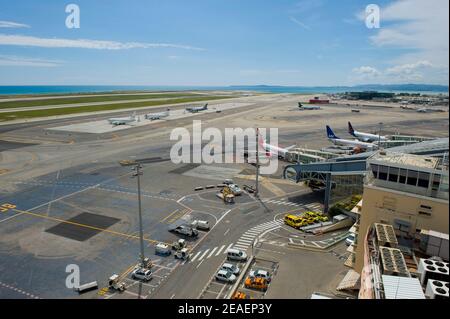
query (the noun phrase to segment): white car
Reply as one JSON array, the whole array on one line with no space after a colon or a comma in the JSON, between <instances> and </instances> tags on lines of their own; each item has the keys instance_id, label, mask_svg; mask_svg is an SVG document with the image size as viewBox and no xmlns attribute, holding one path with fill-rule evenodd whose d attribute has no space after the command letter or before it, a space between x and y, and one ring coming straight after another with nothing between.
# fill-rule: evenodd
<instances>
[{"instance_id":1,"label":"white car","mask_svg":"<svg viewBox=\"0 0 450 319\"><path fill-rule=\"evenodd\" d=\"M355 240L355 234L352 233L346 238L345 242L347 246L352 246L350 245L354 244Z\"/></svg>"},{"instance_id":2,"label":"white car","mask_svg":"<svg viewBox=\"0 0 450 319\"><path fill-rule=\"evenodd\" d=\"M149 281L152 277L152 271L148 269L142 268L136 268L132 273L131 277L136 280Z\"/></svg>"},{"instance_id":3,"label":"white car","mask_svg":"<svg viewBox=\"0 0 450 319\"><path fill-rule=\"evenodd\" d=\"M240 269L236 266L230 263L224 263L221 268L221 270L223 270L228 271L237 276L240 272Z\"/></svg>"},{"instance_id":4,"label":"white car","mask_svg":"<svg viewBox=\"0 0 450 319\"><path fill-rule=\"evenodd\" d=\"M233 283L236 279L236 276L229 271L223 270L219 270L215 277L216 277L216 280L225 282L229 283Z\"/></svg>"},{"instance_id":5,"label":"white car","mask_svg":"<svg viewBox=\"0 0 450 319\"><path fill-rule=\"evenodd\" d=\"M243 191L242 190L239 186L235 184L232 184L228 186L234 195L237 196L242 195Z\"/></svg>"},{"instance_id":6,"label":"white car","mask_svg":"<svg viewBox=\"0 0 450 319\"><path fill-rule=\"evenodd\" d=\"M264 270L258 269L256 270L252 270L249 275L250 278L262 278L268 281L269 283L271 280L271 276L269 272Z\"/></svg>"}]
</instances>

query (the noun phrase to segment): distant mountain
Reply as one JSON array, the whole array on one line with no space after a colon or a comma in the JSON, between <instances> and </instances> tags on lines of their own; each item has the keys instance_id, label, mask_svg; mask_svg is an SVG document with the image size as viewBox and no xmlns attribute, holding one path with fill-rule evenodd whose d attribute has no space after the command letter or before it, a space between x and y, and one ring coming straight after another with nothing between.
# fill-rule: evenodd
<instances>
[{"instance_id":1,"label":"distant mountain","mask_svg":"<svg viewBox=\"0 0 450 319\"><path fill-rule=\"evenodd\" d=\"M367 85L345 86L288 86L266 85L237 85L229 86L230 89L239 90L278 92L303 92L320 93L318 92L327 93L334 93L350 91L377 91L400 92L424 92L447 93L449 92L449 86L442 85L422 84L365 84Z\"/></svg>"}]
</instances>

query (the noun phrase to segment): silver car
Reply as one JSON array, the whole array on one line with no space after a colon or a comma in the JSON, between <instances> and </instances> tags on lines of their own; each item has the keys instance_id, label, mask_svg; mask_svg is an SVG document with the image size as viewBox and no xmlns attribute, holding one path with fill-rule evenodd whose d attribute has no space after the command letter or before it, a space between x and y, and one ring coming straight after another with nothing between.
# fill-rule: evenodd
<instances>
[{"instance_id":1,"label":"silver car","mask_svg":"<svg viewBox=\"0 0 450 319\"><path fill-rule=\"evenodd\" d=\"M151 278L152 280L152 271L148 269L142 268L136 268L132 273L131 277L136 280L149 281Z\"/></svg>"},{"instance_id":2,"label":"silver car","mask_svg":"<svg viewBox=\"0 0 450 319\"><path fill-rule=\"evenodd\" d=\"M229 271L223 270L219 270L215 277L216 277L216 280L225 282L230 283L231 283L235 282L236 278L236 276Z\"/></svg>"}]
</instances>

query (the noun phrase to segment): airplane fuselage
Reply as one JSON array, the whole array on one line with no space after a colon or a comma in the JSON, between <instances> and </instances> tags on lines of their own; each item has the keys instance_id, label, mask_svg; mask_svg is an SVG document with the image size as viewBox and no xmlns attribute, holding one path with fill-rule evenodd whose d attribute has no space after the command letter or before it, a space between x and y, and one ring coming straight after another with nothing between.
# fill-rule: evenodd
<instances>
[{"instance_id":1,"label":"airplane fuselage","mask_svg":"<svg viewBox=\"0 0 450 319\"><path fill-rule=\"evenodd\" d=\"M371 150L375 148L375 145L371 143L369 143L353 140L349 140L338 138L329 138L330 141L334 144L340 146L344 146L357 147L366 150Z\"/></svg>"},{"instance_id":2,"label":"airplane fuselage","mask_svg":"<svg viewBox=\"0 0 450 319\"><path fill-rule=\"evenodd\" d=\"M357 138L359 140L365 142L374 142L379 140L381 141L385 141L388 139L384 136L379 136L375 134L366 133L355 131L354 130L353 136Z\"/></svg>"}]
</instances>

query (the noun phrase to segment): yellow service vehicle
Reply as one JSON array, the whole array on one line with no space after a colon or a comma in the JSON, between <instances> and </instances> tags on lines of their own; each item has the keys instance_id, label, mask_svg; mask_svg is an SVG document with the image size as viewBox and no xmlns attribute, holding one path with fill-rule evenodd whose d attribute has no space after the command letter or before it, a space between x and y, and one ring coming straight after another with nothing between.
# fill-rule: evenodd
<instances>
[{"instance_id":1,"label":"yellow service vehicle","mask_svg":"<svg viewBox=\"0 0 450 319\"><path fill-rule=\"evenodd\" d=\"M302 227L307 225L302 217L301 217L294 215L289 214L284 217L284 222L285 224L294 228L298 229Z\"/></svg>"},{"instance_id":2,"label":"yellow service vehicle","mask_svg":"<svg viewBox=\"0 0 450 319\"><path fill-rule=\"evenodd\" d=\"M245 281L244 285L246 288L260 290L265 292L268 288L268 284L266 279L262 278L253 278L247 277Z\"/></svg>"}]
</instances>

